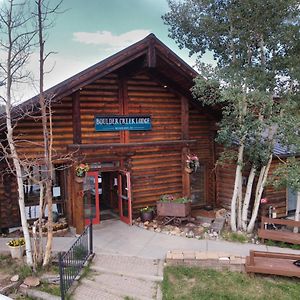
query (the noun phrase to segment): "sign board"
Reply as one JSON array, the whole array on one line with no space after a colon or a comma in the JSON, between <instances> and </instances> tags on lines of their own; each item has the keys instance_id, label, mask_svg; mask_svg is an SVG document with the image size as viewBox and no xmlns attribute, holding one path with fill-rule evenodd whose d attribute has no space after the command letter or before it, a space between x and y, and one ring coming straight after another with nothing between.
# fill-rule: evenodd
<instances>
[{"instance_id":1,"label":"sign board","mask_svg":"<svg viewBox=\"0 0 300 300\"><path fill-rule=\"evenodd\" d=\"M95 116L95 130L98 131L123 131L121 130L139 131L137 130L144 131L151 130L152 128L151 117L150 115L134 115L124 116L120 115L106 116L102 116L99 115Z\"/></svg>"}]
</instances>

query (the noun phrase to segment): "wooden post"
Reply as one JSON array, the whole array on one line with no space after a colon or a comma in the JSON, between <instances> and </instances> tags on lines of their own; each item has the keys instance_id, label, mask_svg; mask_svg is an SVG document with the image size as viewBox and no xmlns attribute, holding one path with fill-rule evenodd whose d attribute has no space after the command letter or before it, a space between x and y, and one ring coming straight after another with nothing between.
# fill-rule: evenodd
<instances>
[{"instance_id":1,"label":"wooden post","mask_svg":"<svg viewBox=\"0 0 300 300\"><path fill-rule=\"evenodd\" d=\"M127 81L123 76L119 76L119 111L121 115L128 115L128 86ZM120 131L120 143L128 143L129 141L129 131L127 130L125 131Z\"/></svg>"},{"instance_id":2,"label":"wooden post","mask_svg":"<svg viewBox=\"0 0 300 300\"><path fill-rule=\"evenodd\" d=\"M73 133L73 143L76 144L81 144L82 140L81 129L81 120L80 101L80 92L79 90L72 94L72 99L73 103L72 108L72 113Z\"/></svg>"},{"instance_id":3,"label":"wooden post","mask_svg":"<svg viewBox=\"0 0 300 300\"><path fill-rule=\"evenodd\" d=\"M181 139L186 141L189 137L189 106L188 99L182 95L181 100ZM190 176L186 171L185 169L186 165L186 161L188 152L188 148L184 147L182 150L182 188L183 196L190 197Z\"/></svg>"}]
</instances>

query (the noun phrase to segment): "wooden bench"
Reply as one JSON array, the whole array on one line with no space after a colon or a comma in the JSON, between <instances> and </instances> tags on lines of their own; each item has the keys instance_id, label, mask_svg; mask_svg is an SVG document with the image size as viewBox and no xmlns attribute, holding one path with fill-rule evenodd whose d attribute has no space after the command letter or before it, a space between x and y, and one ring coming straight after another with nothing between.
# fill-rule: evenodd
<instances>
[{"instance_id":1,"label":"wooden bench","mask_svg":"<svg viewBox=\"0 0 300 300\"><path fill-rule=\"evenodd\" d=\"M263 243L265 239L266 239L285 242L293 244L300 244L300 233L295 233L291 231L287 231L279 229L280 230L272 229L265 229L265 224L284 225L290 227L300 227L300 223L299 221L280 219L276 219L264 217L262 217L261 222L261 227L258 231L258 237L262 239Z\"/></svg>"},{"instance_id":2,"label":"wooden bench","mask_svg":"<svg viewBox=\"0 0 300 300\"><path fill-rule=\"evenodd\" d=\"M300 259L300 255L270 252L256 251L250 250L250 256L247 256L246 259L245 269L247 273L260 273L264 274L285 276L294 277L300 277L300 267L293 264L293 262Z\"/></svg>"}]
</instances>

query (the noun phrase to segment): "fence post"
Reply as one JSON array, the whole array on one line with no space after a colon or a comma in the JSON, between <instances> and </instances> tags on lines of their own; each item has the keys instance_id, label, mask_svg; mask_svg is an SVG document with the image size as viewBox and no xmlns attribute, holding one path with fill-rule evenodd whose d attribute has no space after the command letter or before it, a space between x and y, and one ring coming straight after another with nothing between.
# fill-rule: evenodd
<instances>
[{"instance_id":1,"label":"fence post","mask_svg":"<svg viewBox=\"0 0 300 300\"><path fill-rule=\"evenodd\" d=\"M58 255L59 261L59 267L60 281L60 285L61 299L64 300L65 298L64 284L63 263L62 254L60 251Z\"/></svg>"},{"instance_id":2,"label":"fence post","mask_svg":"<svg viewBox=\"0 0 300 300\"><path fill-rule=\"evenodd\" d=\"M90 217L89 233L89 242L90 256L93 252L93 228L92 217Z\"/></svg>"}]
</instances>

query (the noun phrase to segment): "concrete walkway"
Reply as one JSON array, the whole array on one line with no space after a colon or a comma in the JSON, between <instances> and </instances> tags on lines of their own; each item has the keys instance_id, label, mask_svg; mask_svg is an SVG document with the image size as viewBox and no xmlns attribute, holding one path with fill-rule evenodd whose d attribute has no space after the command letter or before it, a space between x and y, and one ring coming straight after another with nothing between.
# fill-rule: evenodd
<instances>
[{"instance_id":1,"label":"concrete walkway","mask_svg":"<svg viewBox=\"0 0 300 300\"><path fill-rule=\"evenodd\" d=\"M250 250L256 250L300 254L300 251L285 248L269 247L264 245L244 244L230 242L217 240L199 240L153 232L134 226L129 226L117 220L107 220L98 225L94 226L94 251L96 255L91 266L92 270L90 277L84 278L76 289L74 295L74 299L98 299L119 300L128 297L135 299L147 300L152 299L161 299L161 294L158 282L162 281L163 271L163 264L167 251L174 250L185 250L217 252L221 252L239 256L247 256ZM74 237L60 237L54 238L54 243L53 252L66 251L76 239L75 235ZM0 238L0 254L8 251L6 243L9 239Z\"/></svg>"}]
</instances>

